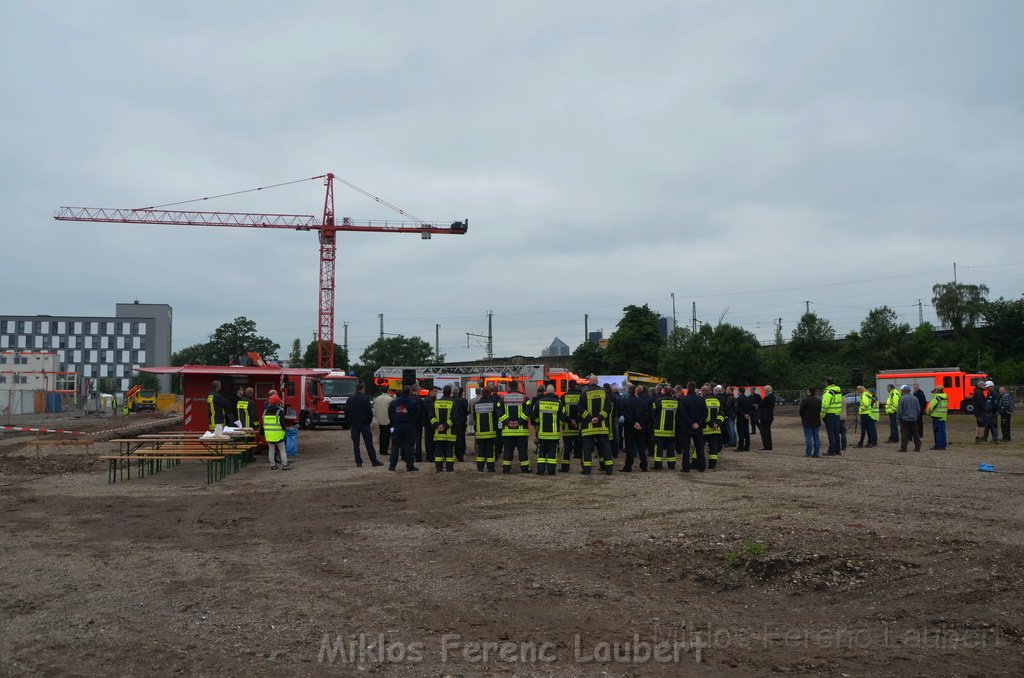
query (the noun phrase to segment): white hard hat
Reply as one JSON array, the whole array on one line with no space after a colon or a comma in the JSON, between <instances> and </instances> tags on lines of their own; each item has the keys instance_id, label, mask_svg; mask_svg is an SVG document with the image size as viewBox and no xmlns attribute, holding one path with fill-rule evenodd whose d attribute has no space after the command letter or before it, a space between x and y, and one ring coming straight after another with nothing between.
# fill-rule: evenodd
<instances>
[{"instance_id":1,"label":"white hard hat","mask_svg":"<svg viewBox=\"0 0 1024 678\"><path fill-rule=\"evenodd\" d=\"M985 384L986 387L989 388L993 387L994 385L995 384L991 381L986 381Z\"/></svg>"}]
</instances>

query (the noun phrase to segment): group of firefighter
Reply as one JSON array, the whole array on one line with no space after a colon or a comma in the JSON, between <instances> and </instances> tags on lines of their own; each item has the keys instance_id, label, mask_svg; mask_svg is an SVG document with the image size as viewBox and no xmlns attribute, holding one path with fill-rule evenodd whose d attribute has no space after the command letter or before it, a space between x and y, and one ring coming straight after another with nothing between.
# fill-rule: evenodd
<instances>
[{"instance_id":1,"label":"group of firefighter","mask_svg":"<svg viewBox=\"0 0 1024 678\"><path fill-rule=\"evenodd\" d=\"M507 393L498 394L485 387L478 398L467 404L473 417L477 471L495 472L500 456L502 473L510 473L516 462L520 472L552 475L570 471L573 459L580 459L581 473L589 476L595 468L611 476L618 450L619 432L627 456L621 471L631 472L637 460L641 471L648 471L648 451L653 462L651 470L675 469L679 462L681 472L703 471L717 467L725 422L720 387L705 386L699 389L692 383L684 390L661 384L648 393L643 386L630 386L628 395L620 400L610 387L599 386L594 376L581 389L575 382L559 397L552 386L543 387L532 400L513 381ZM447 385L438 397L426 400L425 427L432 436L433 458L437 472L452 471L458 457L456 444L461 405ZM532 468L528 449L532 426L536 447L536 469Z\"/></svg>"}]
</instances>

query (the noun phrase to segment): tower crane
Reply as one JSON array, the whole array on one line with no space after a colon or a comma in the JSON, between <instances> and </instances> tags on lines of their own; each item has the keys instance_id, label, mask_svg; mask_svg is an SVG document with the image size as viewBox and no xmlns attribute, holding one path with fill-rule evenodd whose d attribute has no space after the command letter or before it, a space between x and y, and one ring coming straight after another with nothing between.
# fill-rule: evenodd
<instances>
[{"instance_id":1,"label":"tower crane","mask_svg":"<svg viewBox=\"0 0 1024 678\"><path fill-rule=\"evenodd\" d=\"M334 191L335 174L327 173L298 181L323 179L326 189L322 219L308 215L169 210L162 209L165 205L134 209L75 207L60 207L54 215L56 221L177 225L290 229L301 231L315 230L319 232L320 256L318 323L318 367L333 369L334 351L334 317L336 234L340 231L397 233L419 233L423 239L430 239L433 234L465 234L468 229L468 219L445 224L420 220L387 202L340 178L337 180L400 213L412 221L370 221L356 222L345 216L339 224L335 218Z\"/></svg>"}]
</instances>

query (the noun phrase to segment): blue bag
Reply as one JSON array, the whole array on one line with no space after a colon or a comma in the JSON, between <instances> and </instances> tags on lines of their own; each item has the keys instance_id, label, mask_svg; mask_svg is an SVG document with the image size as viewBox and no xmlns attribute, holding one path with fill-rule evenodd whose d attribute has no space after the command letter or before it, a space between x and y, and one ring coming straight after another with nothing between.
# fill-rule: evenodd
<instances>
[{"instance_id":1,"label":"blue bag","mask_svg":"<svg viewBox=\"0 0 1024 678\"><path fill-rule=\"evenodd\" d=\"M984 472L995 472L994 465L987 463L981 463L978 468L979 471Z\"/></svg>"},{"instance_id":2,"label":"blue bag","mask_svg":"<svg viewBox=\"0 0 1024 678\"><path fill-rule=\"evenodd\" d=\"M298 452L298 429L294 427L290 427L285 430L285 445L286 455L289 457L297 456Z\"/></svg>"}]
</instances>

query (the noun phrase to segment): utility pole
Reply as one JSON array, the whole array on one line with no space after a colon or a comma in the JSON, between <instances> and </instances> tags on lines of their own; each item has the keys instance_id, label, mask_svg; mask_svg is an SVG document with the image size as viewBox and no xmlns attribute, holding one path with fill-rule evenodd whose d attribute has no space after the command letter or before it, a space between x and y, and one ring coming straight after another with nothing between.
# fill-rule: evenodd
<instances>
[{"instance_id":1,"label":"utility pole","mask_svg":"<svg viewBox=\"0 0 1024 678\"><path fill-rule=\"evenodd\" d=\"M588 325L589 321L589 314L584 314L584 344L589 340L589 329Z\"/></svg>"},{"instance_id":2,"label":"utility pole","mask_svg":"<svg viewBox=\"0 0 1024 678\"><path fill-rule=\"evenodd\" d=\"M674 332L677 327L676 312L675 295L673 291L671 294L672 306L672 329Z\"/></svg>"},{"instance_id":3,"label":"utility pole","mask_svg":"<svg viewBox=\"0 0 1024 678\"><path fill-rule=\"evenodd\" d=\"M697 322L696 307L696 303L694 300L692 303L692 332L695 334L697 331Z\"/></svg>"},{"instance_id":4,"label":"utility pole","mask_svg":"<svg viewBox=\"0 0 1024 678\"><path fill-rule=\"evenodd\" d=\"M804 302L805 304L805 314L809 314L810 313L809 306L811 302L808 300Z\"/></svg>"},{"instance_id":5,"label":"utility pole","mask_svg":"<svg viewBox=\"0 0 1024 678\"><path fill-rule=\"evenodd\" d=\"M439 342L439 332L440 324L435 324L435 361L440 363Z\"/></svg>"},{"instance_id":6,"label":"utility pole","mask_svg":"<svg viewBox=\"0 0 1024 678\"><path fill-rule=\"evenodd\" d=\"M470 337L486 338L486 343L487 361L493 361L493 328L492 324L493 312L488 310L488 331L487 335L483 335L466 332L467 342L467 348L470 348Z\"/></svg>"},{"instance_id":7,"label":"utility pole","mask_svg":"<svg viewBox=\"0 0 1024 678\"><path fill-rule=\"evenodd\" d=\"M487 352L488 361L493 361L493 329L492 325L493 315L493 311L488 311L488 329Z\"/></svg>"},{"instance_id":8,"label":"utility pole","mask_svg":"<svg viewBox=\"0 0 1024 678\"><path fill-rule=\"evenodd\" d=\"M379 313L381 314L378 314L379 318L380 328L380 339L384 339L384 318L383 313Z\"/></svg>"},{"instance_id":9,"label":"utility pole","mask_svg":"<svg viewBox=\"0 0 1024 678\"><path fill-rule=\"evenodd\" d=\"M348 349L348 327L349 323L347 321L343 323L343 347L347 355Z\"/></svg>"},{"instance_id":10,"label":"utility pole","mask_svg":"<svg viewBox=\"0 0 1024 678\"><path fill-rule=\"evenodd\" d=\"M955 286L957 283L957 279L956 262L953 262L953 266L954 284Z\"/></svg>"},{"instance_id":11,"label":"utility pole","mask_svg":"<svg viewBox=\"0 0 1024 678\"><path fill-rule=\"evenodd\" d=\"M923 315L923 305L921 299L918 300L919 314L919 326L924 324Z\"/></svg>"}]
</instances>

